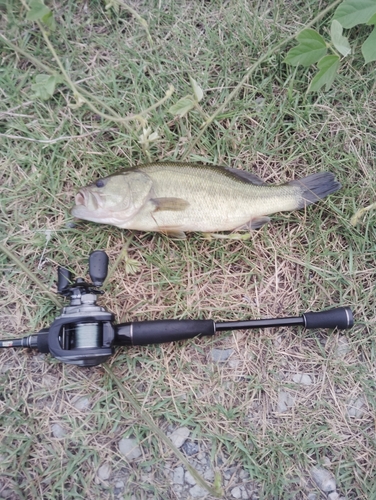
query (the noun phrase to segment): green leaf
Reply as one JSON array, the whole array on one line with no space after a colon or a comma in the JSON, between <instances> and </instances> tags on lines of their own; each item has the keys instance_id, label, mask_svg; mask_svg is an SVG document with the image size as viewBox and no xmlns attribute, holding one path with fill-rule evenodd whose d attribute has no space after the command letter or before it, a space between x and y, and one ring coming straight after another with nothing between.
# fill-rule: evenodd
<instances>
[{"instance_id":1,"label":"green leaf","mask_svg":"<svg viewBox=\"0 0 376 500\"><path fill-rule=\"evenodd\" d=\"M376 25L376 14L374 15L367 21L367 25Z\"/></svg>"},{"instance_id":2,"label":"green leaf","mask_svg":"<svg viewBox=\"0 0 376 500\"><path fill-rule=\"evenodd\" d=\"M335 55L327 55L321 59L318 63L319 72L315 76L312 80L308 90L312 92L317 91L324 85L326 85L325 89L327 92L330 88L335 78L340 62L339 56Z\"/></svg>"},{"instance_id":3,"label":"green leaf","mask_svg":"<svg viewBox=\"0 0 376 500\"><path fill-rule=\"evenodd\" d=\"M333 19L337 20L344 28L351 28L359 24L363 24L368 22L372 16L376 14L376 0L344 0L337 8L334 14Z\"/></svg>"},{"instance_id":4,"label":"green leaf","mask_svg":"<svg viewBox=\"0 0 376 500\"><path fill-rule=\"evenodd\" d=\"M192 97L191 96L187 96L182 98L173 105L168 110L171 114L180 116L181 117L185 116L187 113L195 107L195 103Z\"/></svg>"},{"instance_id":5,"label":"green leaf","mask_svg":"<svg viewBox=\"0 0 376 500\"><path fill-rule=\"evenodd\" d=\"M52 13L50 10L50 12L43 16L41 20L51 31L54 31L56 28L56 23Z\"/></svg>"},{"instance_id":6,"label":"green leaf","mask_svg":"<svg viewBox=\"0 0 376 500\"><path fill-rule=\"evenodd\" d=\"M202 100L203 96L203 91L196 81L191 77L189 76L192 87L194 93L195 99L196 97L197 102L199 102Z\"/></svg>"},{"instance_id":7,"label":"green leaf","mask_svg":"<svg viewBox=\"0 0 376 500\"><path fill-rule=\"evenodd\" d=\"M35 21L42 20L42 18L50 13L50 9L46 6L44 4L41 0L32 0L30 3L30 9L27 13L26 18L31 21Z\"/></svg>"},{"instance_id":8,"label":"green leaf","mask_svg":"<svg viewBox=\"0 0 376 500\"><path fill-rule=\"evenodd\" d=\"M325 55L327 50L325 41L321 35L312 29L305 29L297 36L297 40L300 42L299 45L291 49L287 54L284 62L293 66L296 66L300 64L304 66L309 66L317 62Z\"/></svg>"},{"instance_id":9,"label":"green leaf","mask_svg":"<svg viewBox=\"0 0 376 500\"><path fill-rule=\"evenodd\" d=\"M40 99L45 100L49 99L53 94L57 83L59 79L57 76L53 75L40 74L35 77L35 84L31 85L31 89L35 92L35 96Z\"/></svg>"},{"instance_id":10,"label":"green leaf","mask_svg":"<svg viewBox=\"0 0 376 500\"><path fill-rule=\"evenodd\" d=\"M366 64L372 61L376 61L376 26L369 36L362 45L361 50Z\"/></svg>"},{"instance_id":11,"label":"green leaf","mask_svg":"<svg viewBox=\"0 0 376 500\"><path fill-rule=\"evenodd\" d=\"M343 29L341 24L337 20L333 20L331 26L331 39L334 46L343 56L348 56L351 52L351 50L348 39L342 35Z\"/></svg>"}]
</instances>

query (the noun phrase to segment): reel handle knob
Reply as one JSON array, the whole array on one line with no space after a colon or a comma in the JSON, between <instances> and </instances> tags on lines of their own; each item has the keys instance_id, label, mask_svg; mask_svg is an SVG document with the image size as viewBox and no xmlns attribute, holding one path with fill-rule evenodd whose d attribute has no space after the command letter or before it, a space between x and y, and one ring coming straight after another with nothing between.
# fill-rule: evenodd
<instances>
[{"instance_id":1,"label":"reel handle knob","mask_svg":"<svg viewBox=\"0 0 376 500\"><path fill-rule=\"evenodd\" d=\"M89 271L90 277L93 283L97 287L102 286L105 279L106 279L108 271L108 266L109 260L107 255L104 251L96 250L90 254L89 259Z\"/></svg>"},{"instance_id":2,"label":"reel handle knob","mask_svg":"<svg viewBox=\"0 0 376 500\"><path fill-rule=\"evenodd\" d=\"M64 290L70 285L72 280L72 276L71 272L67 269L59 266L58 269L58 281L57 285L58 293L60 294L64 293Z\"/></svg>"}]
</instances>

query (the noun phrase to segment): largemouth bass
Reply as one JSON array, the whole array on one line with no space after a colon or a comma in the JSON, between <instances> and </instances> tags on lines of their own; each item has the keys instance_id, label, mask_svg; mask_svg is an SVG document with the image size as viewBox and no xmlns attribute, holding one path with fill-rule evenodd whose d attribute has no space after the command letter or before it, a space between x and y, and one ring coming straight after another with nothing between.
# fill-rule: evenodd
<instances>
[{"instance_id":1,"label":"largemouth bass","mask_svg":"<svg viewBox=\"0 0 376 500\"><path fill-rule=\"evenodd\" d=\"M119 172L97 181L81 189L75 197L75 204L72 213L75 217L99 223L110 224L122 228L144 231L157 231L176 237L184 237L186 232L194 231L207 233L248 229L257 229L270 220L267 216L276 212L296 210L304 208L338 190L341 186L330 172L317 173L304 178L279 185L268 185L254 175L245 171L225 167L213 166L203 164L171 162L165 162L141 165Z\"/></svg>"}]
</instances>

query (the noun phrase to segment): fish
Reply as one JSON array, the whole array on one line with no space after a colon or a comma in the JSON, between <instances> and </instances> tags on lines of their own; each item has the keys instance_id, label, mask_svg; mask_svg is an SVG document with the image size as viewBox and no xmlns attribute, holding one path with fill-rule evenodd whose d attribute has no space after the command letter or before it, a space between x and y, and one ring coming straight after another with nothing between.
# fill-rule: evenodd
<instances>
[{"instance_id":1,"label":"fish","mask_svg":"<svg viewBox=\"0 0 376 500\"><path fill-rule=\"evenodd\" d=\"M73 217L103 224L108 224L131 230L160 232L174 238L185 238L187 232L215 233L219 232L251 230L258 229L270 221L269 215L279 212L303 209L340 189L341 185L330 171L315 173L304 178L277 185L268 184L252 173L234 168L187 162L161 161L132 167L102 178L78 191L72 213Z\"/></svg>"}]
</instances>

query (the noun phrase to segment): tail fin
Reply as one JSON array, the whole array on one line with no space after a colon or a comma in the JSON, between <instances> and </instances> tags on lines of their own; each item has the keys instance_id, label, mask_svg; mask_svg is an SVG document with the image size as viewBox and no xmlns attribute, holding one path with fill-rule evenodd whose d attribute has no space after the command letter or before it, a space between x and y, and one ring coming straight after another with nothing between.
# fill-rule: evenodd
<instances>
[{"instance_id":1,"label":"tail fin","mask_svg":"<svg viewBox=\"0 0 376 500\"><path fill-rule=\"evenodd\" d=\"M316 173L299 180L290 181L289 185L292 186L299 187L301 198L298 209L304 208L309 205L314 203L330 194L335 192L341 188L341 184L336 181L334 174L327 172L323 172L319 173Z\"/></svg>"}]
</instances>

